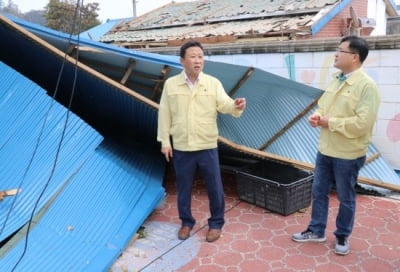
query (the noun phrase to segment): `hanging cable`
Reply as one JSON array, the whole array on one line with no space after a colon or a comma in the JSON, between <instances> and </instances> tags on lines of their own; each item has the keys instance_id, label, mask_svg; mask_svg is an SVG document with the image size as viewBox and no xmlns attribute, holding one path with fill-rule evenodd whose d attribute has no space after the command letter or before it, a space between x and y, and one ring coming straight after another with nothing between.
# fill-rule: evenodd
<instances>
[{"instance_id":1,"label":"hanging cable","mask_svg":"<svg viewBox=\"0 0 400 272\"><path fill-rule=\"evenodd\" d=\"M70 113L70 111L75 92L78 69L79 47L80 39L78 34L77 45L77 53L75 59L75 66L73 82L70 98L68 104L65 121L59 142L57 148L52 168L49 177L34 204L34 206L28 221L23 252L19 258L11 271L15 271L15 270L22 260L26 253L28 245L29 236L34 216L39 203L52 179L55 171L60 153L61 146L62 146L67 129ZM32 165L33 160L39 147L39 144L50 112L55 102L55 98L58 92L67 57L68 55L66 51L61 66L58 76L54 93L52 97L53 98L45 117L32 155L18 188L21 188L26 177ZM72 25L72 29L69 38L69 43L71 42L73 34L78 21L78 33L80 32L81 18L81 14L80 9L83 5L83 0L77 0ZM15 204L16 198L14 200L9 210L2 228L0 232L0 236L4 229L13 208Z\"/></svg>"}]
</instances>

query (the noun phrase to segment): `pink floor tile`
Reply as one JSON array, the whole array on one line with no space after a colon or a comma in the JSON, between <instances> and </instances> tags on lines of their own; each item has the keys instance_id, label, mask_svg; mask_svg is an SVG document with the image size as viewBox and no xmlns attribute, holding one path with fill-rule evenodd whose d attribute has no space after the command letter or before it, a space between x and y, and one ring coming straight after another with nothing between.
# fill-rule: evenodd
<instances>
[{"instance_id":1,"label":"pink floor tile","mask_svg":"<svg viewBox=\"0 0 400 272\"><path fill-rule=\"evenodd\" d=\"M350 239L351 253L346 256L338 256L334 254L334 241L335 217L338 207L338 202L334 193L331 194L330 211L325 243L307 243L303 244L294 242L290 239L292 233L304 230L310 218L310 208L305 209L287 216L283 216L239 200L236 190L234 175L228 173L223 175L226 198L226 222L220 239L213 243L206 243L205 236L207 231L208 201L201 178L196 179L193 194L193 213L197 221L190 238L184 241L177 240L176 233L181 223L177 215L175 181L173 173L170 171L165 181L167 195L164 204L147 219L146 224L166 224L162 228L171 232L162 236L169 241L163 241L163 237L157 236L158 241L148 241L154 248L163 247L153 256L147 256L147 265L135 266L136 271L170 271L182 272L195 271L220 272L249 271L253 272L280 271L373 271L381 272L390 271L399 271L400 260L400 201L387 198L362 195L358 195L357 204L357 211L354 232ZM128 258L123 262L119 261L112 267L111 271L122 271L121 267L134 267L135 258ZM127 250L134 252L138 243L134 243ZM157 263L157 270L152 266L148 264Z\"/></svg>"}]
</instances>

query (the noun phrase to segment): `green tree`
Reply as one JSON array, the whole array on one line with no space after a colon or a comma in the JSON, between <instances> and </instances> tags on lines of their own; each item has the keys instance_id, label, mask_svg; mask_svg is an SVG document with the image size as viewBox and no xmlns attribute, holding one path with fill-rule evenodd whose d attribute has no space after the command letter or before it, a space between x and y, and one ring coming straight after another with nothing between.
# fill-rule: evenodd
<instances>
[{"instance_id":1,"label":"green tree","mask_svg":"<svg viewBox=\"0 0 400 272\"><path fill-rule=\"evenodd\" d=\"M46 26L52 29L60 31L67 33L77 34L81 32L91 28L101 23L97 18L98 17L99 3L90 3L83 5L81 5L83 1L65 0L50 0L48 4L46 5L45 10Z\"/></svg>"},{"instance_id":2,"label":"green tree","mask_svg":"<svg viewBox=\"0 0 400 272\"><path fill-rule=\"evenodd\" d=\"M21 17L21 12L20 12L18 7L12 0L8 0L8 4L3 3L6 2L1 0L0 1L0 11L7 13L16 17Z\"/></svg>"}]
</instances>

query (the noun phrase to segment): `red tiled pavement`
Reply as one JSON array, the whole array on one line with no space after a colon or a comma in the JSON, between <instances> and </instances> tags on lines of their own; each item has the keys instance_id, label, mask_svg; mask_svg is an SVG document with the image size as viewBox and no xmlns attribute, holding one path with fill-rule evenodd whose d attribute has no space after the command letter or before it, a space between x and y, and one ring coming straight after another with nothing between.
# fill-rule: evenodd
<instances>
[{"instance_id":1,"label":"red tiled pavement","mask_svg":"<svg viewBox=\"0 0 400 272\"><path fill-rule=\"evenodd\" d=\"M153 249L158 247L159 251L151 256L146 246L150 244L145 238L135 241L112 267L111 271L167 271L186 272L190 271L225 272L247 271L252 272L279 271L367 271L381 272L392 271L400 271L400 201L396 199L363 195L357 195L357 212L353 234L350 239L351 251L348 256L338 256L333 253L334 243L335 216L338 208L338 202L334 194L331 195L329 220L326 234L328 240L324 243L295 243L290 238L292 233L304 230L310 218L310 208L285 216L274 213L239 200L236 190L236 184L233 174L223 174L226 199L226 222L220 239L213 243L206 243L205 238L207 229L208 201L201 178L196 179L193 194L193 213L197 221L190 238L180 242L176 237L180 222L177 214L175 180L171 170L165 181L167 195L164 204L147 219L146 224L158 223L165 226L171 226L168 230L169 237L165 234L151 242ZM168 248L160 248L163 239L172 245ZM141 249L135 253L135 245L142 243ZM137 260L140 253L144 256L139 264Z\"/></svg>"}]
</instances>

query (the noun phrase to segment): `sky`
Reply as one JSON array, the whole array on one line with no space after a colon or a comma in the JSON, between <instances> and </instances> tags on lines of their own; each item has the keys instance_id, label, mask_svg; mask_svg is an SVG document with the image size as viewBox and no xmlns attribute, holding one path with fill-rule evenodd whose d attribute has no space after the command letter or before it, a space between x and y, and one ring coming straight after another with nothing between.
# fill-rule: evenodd
<instances>
[{"instance_id":1,"label":"sky","mask_svg":"<svg viewBox=\"0 0 400 272\"><path fill-rule=\"evenodd\" d=\"M99 18L103 23L108 19L116 19L130 17L133 15L133 0L83 0L83 4L91 3L95 2L99 3ZM136 12L138 16L164 5L172 2L172 0L136 0ZM17 5L19 10L24 13L31 10L42 10L48 4L49 0L12 0L13 3ZM175 2L186 2L194 0L175 0ZM4 3L8 3L8 0L5 0Z\"/></svg>"}]
</instances>

